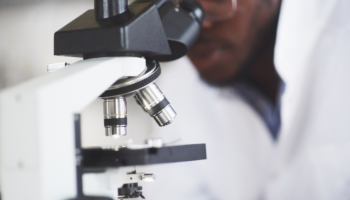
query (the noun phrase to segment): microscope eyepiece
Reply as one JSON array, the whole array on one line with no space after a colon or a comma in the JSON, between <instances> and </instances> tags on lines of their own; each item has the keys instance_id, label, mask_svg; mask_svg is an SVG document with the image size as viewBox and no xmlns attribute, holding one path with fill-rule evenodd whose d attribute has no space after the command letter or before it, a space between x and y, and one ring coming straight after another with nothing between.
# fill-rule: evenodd
<instances>
[{"instance_id":1,"label":"microscope eyepiece","mask_svg":"<svg viewBox=\"0 0 350 200\"><path fill-rule=\"evenodd\" d=\"M115 24L119 24L127 21L130 17L130 13L128 9L128 0L95 0L94 3L95 17L96 21L100 23L101 24L110 25Z\"/></svg>"}]
</instances>

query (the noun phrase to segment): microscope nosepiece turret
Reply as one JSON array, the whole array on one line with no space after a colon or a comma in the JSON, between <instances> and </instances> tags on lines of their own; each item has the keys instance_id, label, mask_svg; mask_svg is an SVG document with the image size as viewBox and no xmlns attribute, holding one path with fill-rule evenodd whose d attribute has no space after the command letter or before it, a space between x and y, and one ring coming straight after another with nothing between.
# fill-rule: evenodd
<instances>
[{"instance_id":1,"label":"microscope nosepiece turret","mask_svg":"<svg viewBox=\"0 0 350 200\"><path fill-rule=\"evenodd\" d=\"M148 60L146 69L142 74L137 77L128 77L121 79L116 82L106 91L99 97L104 99L104 123L106 136L111 136L116 137L125 136L127 133L127 105L126 98L134 96L138 104L153 118L154 118L158 125L162 127L171 124L177 115L170 103L162 92L154 82L161 74L161 69L158 62L152 60Z\"/></svg>"}]
</instances>

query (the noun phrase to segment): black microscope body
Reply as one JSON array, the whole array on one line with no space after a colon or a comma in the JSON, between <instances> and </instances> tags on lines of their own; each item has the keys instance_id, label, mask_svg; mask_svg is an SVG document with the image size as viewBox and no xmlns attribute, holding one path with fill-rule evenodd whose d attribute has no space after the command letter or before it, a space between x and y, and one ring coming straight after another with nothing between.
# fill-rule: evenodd
<instances>
[{"instance_id":1,"label":"black microscope body","mask_svg":"<svg viewBox=\"0 0 350 200\"><path fill-rule=\"evenodd\" d=\"M183 0L180 4L176 4L169 0L135 0L128 4L128 0L95 0L95 9L87 11L54 34L54 54L63 56L80 57L87 59L106 57L144 57L148 63L155 63L175 60L184 56L196 41L200 33L200 29L205 17L204 11L200 4L192 0ZM83 193L83 184L82 177L84 173L95 172L99 170L114 167L180 162L206 159L206 151L205 144L197 145L190 145L136 150L122 149L118 151L98 149L82 149L80 142L80 115L76 115L75 126L77 157L82 159L77 166L77 197L73 200L111 200L111 198L86 196ZM119 189L119 194L123 195L122 199L142 197L142 188L135 184L127 184ZM115 160L120 160L119 164L115 165Z\"/></svg>"},{"instance_id":2,"label":"black microscope body","mask_svg":"<svg viewBox=\"0 0 350 200\"><path fill-rule=\"evenodd\" d=\"M204 19L204 12L199 3L191 0L186 0L178 5L169 0L134 0L129 6L127 0L95 0L95 10L89 10L55 33L54 44L54 54L67 56L82 57L85 59L102 57L129 56L143 57L159 61L171 61L179 58L185 55L198 38L200 31L200 27Z\"/></svg>"}]
</instances>

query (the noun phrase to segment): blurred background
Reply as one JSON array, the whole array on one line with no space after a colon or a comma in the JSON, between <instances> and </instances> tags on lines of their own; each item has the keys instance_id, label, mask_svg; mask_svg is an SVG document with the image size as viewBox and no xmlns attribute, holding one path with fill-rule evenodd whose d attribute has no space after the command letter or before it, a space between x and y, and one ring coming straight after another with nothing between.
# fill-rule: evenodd
<instances>
[{"instance_id":1,"label":"blurred background","mask_svg":"<svg viewBox=\"0 0 350 200\"><path fill-rule=\"evenodd\" d=\"M53 55L53 45L54 33L73 19L77 17L87 10L93 8L93 1L81 0L68 1L40 0L28 0L24 1L18 0L0 0L0 88L8 87L35 77L43 75L47 73L46 66L50 63L66 61L71 63L80 59L59 57Z\"/></svg>"},{"instance_id":2,"label":"blurred background","mask_svg":"<svg viewBox=\"0 0 350 200\"><path fill-rule=\"evenodd\" d=\"M0 90L26 81L33 78L47 74L47 65L51 63L62 62L74 63L82 58L77 58L58 56L54 56L53 43L54 45L54 33L89 9L93 9L94 5L94 1L90 0L76 0L72 1L66 0L31 0L27 1L15 0L0 0ZM92 112L95 112L99 115L91 115L92 119L87 117L88 122L83 124L91 123L92 120L99 122L97 126L92 126L103 132L102 107L102 100L96 100L92 108ZM99 145L115 142L110 140L102 134L96 134L90 133L93 137L88 141L83 143ZM96 137L102 141L95 143ZM88 114L91 111L87 110Z\"/></svg>"},{"instance_id":3,"label":"blurred background","mask_svg":"<svg viewBox=\"0 0 350 200\"><path fill-rule=\"evenodd\" d=\"M150 171L160 175L158 184L147 186L148 195L155 195L160 199L168 199L174 188L185 188L177 199L205 200L222 199L271 199L275 200L298 199L348 199L350 174L349 137L349 103L350 96L347 88L349 84L349 43L348 34L350 29L349 16L349 1L339 0L323 2L316 0L284 0L279 21L276 54L271 53L271 66L276 67L278 73L286 84L286 89L282 99L282 123L281 138L273 140L264 122L256 110L235 89L221 90L204 83L187 57L171 64L175 67L163 67L163 74L157 82L179 115L174 124L161 130L145 112L132 100L128 102L128 130L129 134L124 140L132 137L138 144L150 136L161 136L167 143L186 136L184 143L207 143L208 160L182 164L175 164L151 168ZM87 10L94 7L93 0L0 0L0 90L46 74L48 63L63 62L73 63L82 59L54 56L53 49L54 33ZM82 113L83 139L83 146L115 145L124 142L104 137L102 100L97 100ZM224 48L213 46L220 50L230 49L225 40L221 41L214 33L232 36L232 31L211 31L212 28L227 28L226 24L214 20L204 25L208 32L214 34L214 40L223 43ZM243 39L233 37L233 51L240 55L249 38L257 38L248 31L234 32ZM206 64L207 55L213 54L205 39L208 52L204 52L198 57ZM236 11L244 16L250 10L241 8ZM240 27L243 17L231 22ZM219 57L218 61L230 65L235 62L227 62ZM275 32L270 52L274 52ZM254 28L259 26L255 22L247 21ZM235 59L232 53L223 58ZM168 81L180 77L181 81ZM213 72L221 71L214 67ZM256 60L260 67L261 60ZM204 46L197 46L199 50ZM238 2L249 2L244 0Z\"/></svg>"}]
</instances>

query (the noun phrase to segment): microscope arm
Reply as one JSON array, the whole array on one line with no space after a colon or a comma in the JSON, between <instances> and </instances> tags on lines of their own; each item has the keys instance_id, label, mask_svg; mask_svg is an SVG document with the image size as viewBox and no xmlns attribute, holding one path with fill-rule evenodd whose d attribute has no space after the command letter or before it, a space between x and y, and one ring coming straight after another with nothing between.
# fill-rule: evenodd
<instances>
[{"instance_id":1,"label":"microscope arm","mask_svg":"<svg viewBox=\"0 0 350 200\"><path fill-rule=\"evenodd\" d=\"M76 196L76 164L74 138L74 114L79 113L117 80L124 76L137 76L145 70L145 59L132 57L116 57L114 58L102 58L80 61L56 72L1 91L0 96L1 167L2 175L1 179L3 199L66 199Z\"/></svg>"}]
</instances>

